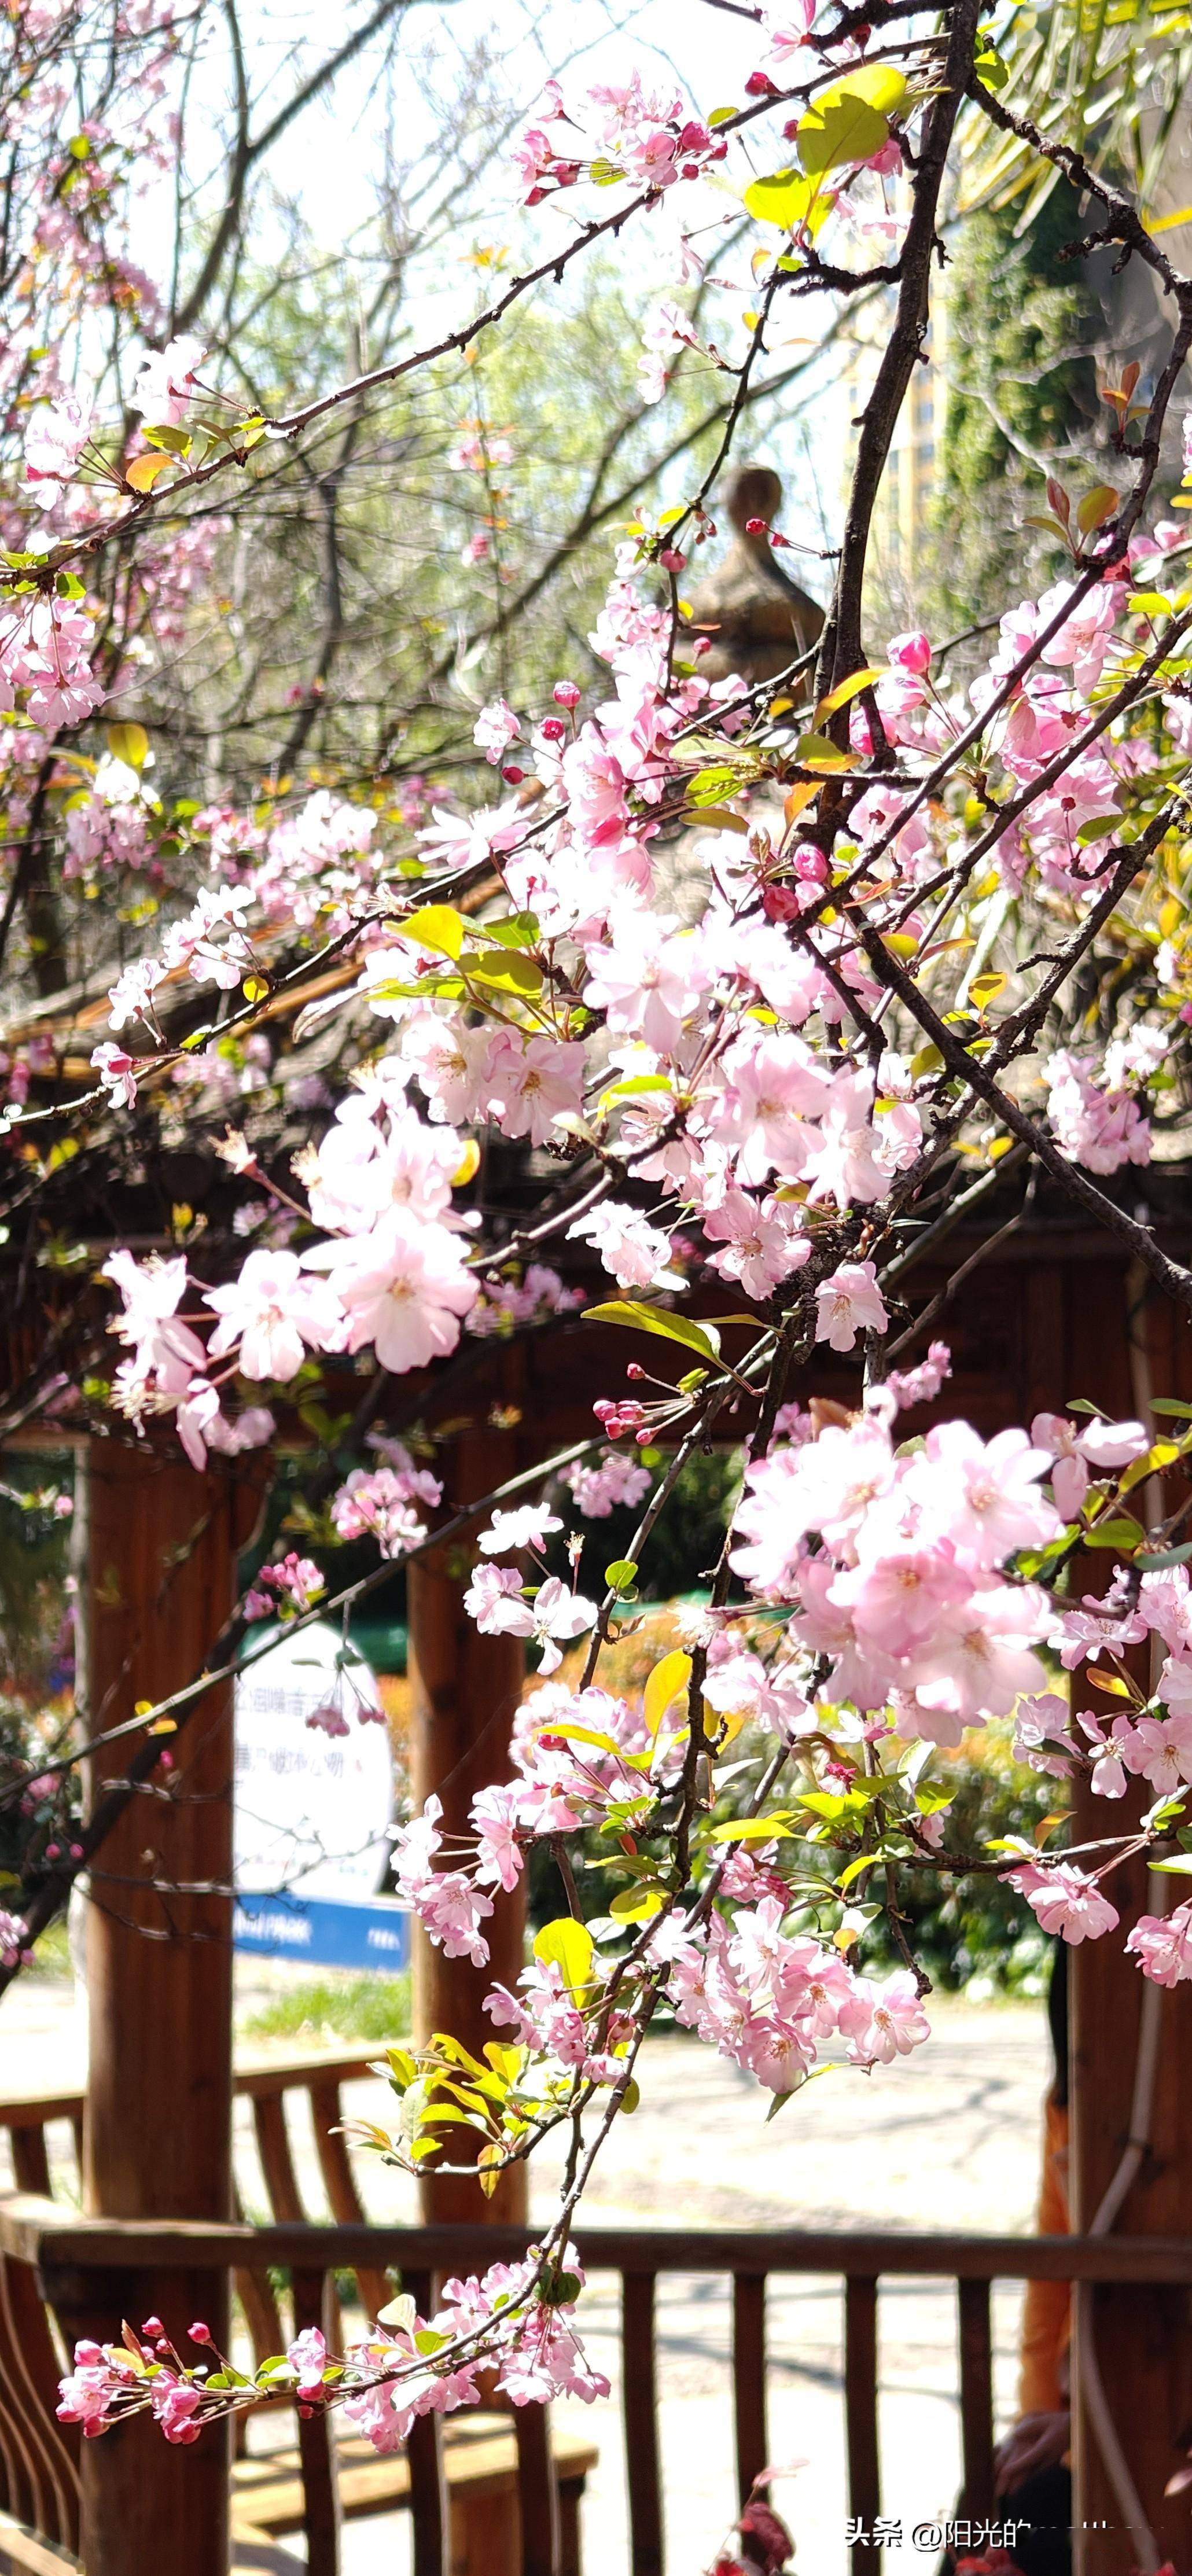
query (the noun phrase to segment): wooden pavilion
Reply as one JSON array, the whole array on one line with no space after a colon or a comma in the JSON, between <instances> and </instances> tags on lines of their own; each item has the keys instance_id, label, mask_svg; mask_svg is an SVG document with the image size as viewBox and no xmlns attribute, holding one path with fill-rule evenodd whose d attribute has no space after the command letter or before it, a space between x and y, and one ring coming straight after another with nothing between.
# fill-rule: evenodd
<instances>
[{"instance_id":1,"label":"wooden pavilion","mask_svg":"<svg viewBox=\"0 0 1192 2576\"><path fill-rule=\"evenodd\" d=\"M103 1846L102 1868L122 1903L88 1914L91 2083L82 2112L83 2220L47 2200L32 2119L24 2124L23 2192L0 2207L4 2303L0 2339L0 2450L12 2513L30 2523L29 2423L47 2420L47 2388L28 2386L43 2293L69 2336L156 2311L179 2333L200 2313L218 2330L232 2272L289 2262L300 2315L319 2316L337 2264L418 2279L525 2240L524 2178L507 2176L490 2203L465 2182L425 2177L421 2230L362 2230L348 2196L332 2202L343 2223L320 2228L274 2194L275 2225L254 2240L235 2220L231 2163L231 1689L213 1688L173 1742L179 1798L127 1799ZM1140 2547L1123 2520L1120 2463L1106 2458L1105 2411L1156 2546L1182 2570L1192 2559L1187 2500L1165 2494L1192 2440L1192 1997L1145 1987L1117 1937L1072 1951L1072 2240L1015 2241L980 2239L678 2237L647 2229L631 2240L580 2232L589 2257L623 2271L634 2576L660 2576L665 2561L653 2404L653 2290L660 2269L719 2268L735 2278L738 2461L744 2490L765 2459L764 2275L787 2268L838 2271L847 2284L846 2390L853 2511L871 2519L880 2495L876 2416L877 2281L890 2270L952 2273L958 2283L966 2490L970 2510L990 2507L989 2280L1036 2271L1078 2279L1074 2393L1077 2557L1084 2576L1129 2576ZM949 1268L985 1249L947 1323L956 1367L945 1405L989 1432L1087 1392L1116 1417L1162 1393L1192 1395L1188 1334L1111 1241L1049 1209L1004 1240L960 1232L949 1243ZM197 1478L175 1458L93 1443L87 1464L86 1708L109 1723L190 1680L230 1607L257 1491L234 1471ZM40 2523L53 2541L79 2543L87 2576L133 2576L168 2562L175 2576L222 2576L228 2564L228 2454L217 2435L177 2453L141 2422L91 2445L59 2440L69 2497ZM590 1388L620 1384L629 1338L568 1322L504 1348L477 1347L468 1395L401 1386L443 1435L447 1506L460 1507L590 1431ZM505 1774L509 1728L524 1676L517 1641L482 1639L463 1612L460 1553L446 1548L410 1566L408 1606L416 1794L440 1793L449 1829L461 1824L477 1787ZM417 2031L447 2026L472 2045L482 2039L479 1975L417 1942ZM552 2576L562 2563L546 2447L523 2444L520 2563L527 2576ZM441 2458L436 2433L414 2480L419 2576L450 2565ZM310 2460L308 2546L313 2576L335 2576L337 2514ZM522 1900L498 1900L492 1971L510 1980L522 1961ZM1148 1902L1143 1869L1128 1864L1114 1886L1125 1927ZM118 1745L94 1761L93 1810L124 1762ZM914 1275L916 1309L946 1284L940 1258ZM202 1891L170 1899L175 1938L160 1939L162 1883ZM877 2552L858 2545L855 2576L877 2567ZM1101 2395L1089 2409L1088 2356L1095 2356ZM35 2554L14 2562L46 2571L61 2561Z\"/></svg>"}]
</instances>

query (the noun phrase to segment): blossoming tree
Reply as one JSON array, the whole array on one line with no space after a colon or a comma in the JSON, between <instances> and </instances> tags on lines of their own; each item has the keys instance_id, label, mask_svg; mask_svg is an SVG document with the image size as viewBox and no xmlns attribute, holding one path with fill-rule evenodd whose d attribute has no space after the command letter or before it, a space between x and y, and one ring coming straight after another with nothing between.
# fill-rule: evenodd
<instances>
[{"instance_id":1,"label":"blossoming tree","mask_svg":"<svg viewBox=\"0 0 1192 2576\"><path fill-rule=\"evenodd\" d=\"M131 1191L152 1133L224 1135L218 1222L155 1252L114 1240L101 1269L113 1373L98 1363L95 1290L66 1281L23 1417L177 1446L196 1476L307 1432L315 1555L278 1549L168 1709L128 1687L142 1777L266 1615L293 1631L452 1540L470 1550L465 1609L480 1636L523 1640L543 1678L517 1712L510 1767L449 1838L434 1796L397 1834L397 1881L432 1943L484 1970L495 1911L549 1842L569 1901L518 1973L491 1984L482 2052L445 2030L389 2055L396 2124L370 2142L400 2166L498 2181L559 2127L570 2141L560 2205L526 2261L448 2285L433 2317L399 2298L345 2357L310 2329L258 2379L144 2321L123 2342L80 2344L60 2410L89 2433L148 2410L177 2444L265 2393L341 2407L385 2451L424 2413L470 2403L489 2369L515 2402L602 2390L578 2339L575 2215L610 2126L634 2105L645 2033L665 2013L745 2069L780 2108L828 2053L874 2071L928 2039L925 1987L896 1908L896 1868L1005 1872L1050 1933L1113 1941L1115 1872L1141 1850L1160 1884L1191 1867L1192 1628L1183 1476L1192 1406L1160 1398L1154 1420L1107 1418L1097 1386L988 1440L946 1408L949 1348L901 1298L907 1273L985 1202L1011 1214L1039 1176L1114 1241L1186 1322L1192 1278L1120 1185L1177 1131L1192 990L1185 821L1192 733L1185 556L1179 390L1192 334L1192 281L1102 171L1015 106L1014 72L965 0L927 26L907 0L799 6L740 7L740 103L711 113L634 73L584 94L553 80L514 157L538 252L458 328L276 416L221 391L221 364L191 329L164 339L142 294L140 363L121 413L93 402L83 328L76 373L28 336L10 397L23 422L25 489L11 500L0 631L13 835L8 901L37 963L58 873L165 868L169 892L154 936L104 978L101 1025L80 1057L75 1001L47 996L5 1111L9 1212L57 1211L91 1156ZM692 351L728 384L716 449L682 498L623 532L591 642L597 685L560 670L531 705L493 696L474 725L493 790L398 832L391 807L321 785L259 813L146 795L147 738L92 579L176 579L175 514L208 499L233 520L266 480L298 470L317 426L492 335L546 281L675 217L675 279L645 328L646 396ZM864 582L871 519L894 425L921 357L966 134L988 129L1083 192L1090 237L1151 273L1168 331L1153 382L1128 365L1103 383L1105 479L1047 488L1044 578L1005 614L966 684L926 632L874 638ZM793 304L832 319L880 290L889 328L859 433L822 632L776 676L705 675L710 641L686 600L770 341ZM447 1385L472 1341L541 1333L577 1306L577 1263L606 1277L586 1308L627 1361L593 1399L591 1437L478 1495L396 1430L403 1379ZM25 143L30 334L51 227L70 231L56 288L81 311L133 292L103 233L73 212L106 163L86 125L62 164L60 39L77 9L17 4L13 18ZM605 1651L633 1613L635 1578L687 1460L729 1432L741 1447L741 1494L705 1601L633 1705L606 1685ZM1087 1843L969 1852L955 1842L937 1749L1013 1713L1020 1759L1108 1804ZM142 100L175 74L169 12L118 13L115 89ZM99 1844L93 1823L0 1921L6 1979ZM1126 1945L1143 1978L1167 1987L1192 1977L1192 1903L1136 1920ZM751 296L731 359L700 332L701 225ZM251 1068L304 1126L284 1158L253 1132ZM529 1203L512 1226L484 1177L512 1143ZM503 454L485 422L468 420L458 468L491 480ZM600 1523L616 1505L639 1514L633 1543L598 1576ZM884 1910L904 1964L883 1979L866 1968L866 1928ZM371 1539L377 1574L337 1586L330 1547ZM359 1380L367 1402L329 1428L311 1392ZM584 1858L615 1892L593 1932L577 1892ZM815 1393L819 1354L852 1371L847 1403ZM346 1649L342 1692L320 1723L358 1723ZM934 1427L908 1440L901 1417L927 1404ZM230 1125L225 1066L248 1069ZM73 1755L46 1771L51 1815ZM1112 1572L1093 1594L1086 1549Z\"/></svg>"}]
</instances>

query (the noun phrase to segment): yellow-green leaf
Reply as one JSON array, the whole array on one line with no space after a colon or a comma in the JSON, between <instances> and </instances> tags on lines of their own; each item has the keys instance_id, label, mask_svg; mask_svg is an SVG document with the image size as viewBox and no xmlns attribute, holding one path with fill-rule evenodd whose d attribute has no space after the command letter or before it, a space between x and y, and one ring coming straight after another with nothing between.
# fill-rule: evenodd
<instances>
[{"instance_id":1,"label":"yellow-green leaf","mask_svg":"<svg viewBox=\"0 0 1192 2576\"><path fill-rule=\"evenodd\" d=\"M544 1925L534 1939L534 1956L542 1965L558 1965L564 1982L573 1998L578 1998L589 1984L594 1950L593 1940L586 1927L568 1915Z\"/></svg>"},{"instance_id":2,"label":"yellow-green leaf","mask_svg":"<svg viewBox=\"0 0 1192 2576\"><path fill-rule=\"evenodd\" d=\"M856 766L858 756L838 748L829 737L813 729L800 737L795 747L795 758L803 766L826 772L846 770Z\"/></svg>"},{"instance_id":3,"label":"yellow-green leaf","mask_svg":"<svg viewBox=\"0 0 1192 2576\"><path fill-rule=\"evenodd\" d=\"M650 1673L644 1690L644 1715L649 1734L654 1737L669 1705L689 1683L692 1670L692 1658L682 1651L674 1651L663 1657Z\"/></svg>"},{"instance_id":4,"label":"yellow-green leaf","mask_svg":"<svg viewBox=\"0 0 1192 2576\"><path fill-rule=\"evenodd\" d=\"M497 946L486 950L466 962L466 971L472 979L494 989L527 997L535 996L541 989L543 981L542 971L532 958Z\"/></svg>"},{"instance_id":5,"label":"yellow-green leaf","mask_svg":"<svg viewBox=\"0 0 1192 2576\"><path fill-rule=\"evenodd\" d=\"M719 1339L713 1328L700 1326L683 1317L632 1301L615 1300L584 1310L584 1320L605 1321L616 1325L636 1328L670 1340L694 1351L710 1366L719 1363Z\"/></svg>"},{"instance_id":6,"label":"yellow-green leaf","mask_svg":"<svg viewBox=\"0 0 1192 2576\"><path fill-rule=\"evenodd\" d=\"M874 666L855 672L839 683L816 706L812 719L813 725L817 727L829 716L848 703L865 689L887 674L888 666Z\"/></svg>"},{"instance_id":7,"label":"yellow-green leaf","mask_svg":"<svg viewBox=\"0 0 1192 2576\"><path fill-rule=\"evenodd\" d=\"M755 181L744 192L743 201L747 211L760 220L773 224L785 231L806 220L814 192L806 177L798 170L789 167Z\"/></svg>"},{"instance_id":8,"label":"yellow-green leaf","mask_svg":"<svg viewBox=\"0 0 1192 2576\"><path fill-rule=\"evenodd\" d=\"M397 924L401 937L411 941L421 949L444 954L457 961L462 950L466 926L464 919L454 907L442 905L432 905L416 910Z\"/></svg>"},{"instance_id":9,"label":"yellow-green leaf","mask_svg":"<svg viewBox=\"0 0 1192 2576\"><path fill-rule=\"evenodd\" d=\"M979 1011L984 1011L997 999L1006 988L1008 979L1004 972L991 972L976 977L968 987L969 997Z\"/></svg>"},{"instance_id":10,"label":"yellow-green leaf","mask_svg":"<svg viewBox=\"0 0 1192 2576\"><path fill-rule=\"evenodd\" d=\"M1115 513L1119 504L1118 492L1107 485L1096 485L1081 501L1076 512L1078 528L1082 534L1087 534L1105 524Z\"/></svg>"},{"instance_id":11,"label":"yellow-green leaf","mask_svg":"<svg viewBox=\"0 0 1192 2576\"><path fill-rule=\"evenodd\" d=\"M665 1900L662 1890L656 1887L645 1889L631 1887L618 1892L610 1901L609 1915L619 1922L630 1923L643 1922L651 1919L660 1911Z\"/></svg>"},{"instance_id":12,"label":"yellow-green leaf","mask_svg":"<svg viewBox=\"0 0 1192 2576\"><path fill-rule=\"evenodd\" d=\"M797 146L802 167L810 175L869 159L888 140L889 120L902 107L908 87L904 76L887 65L866 65L823 92L798 122Z\"/></svg>"},{"instance_id":13,"label":"yellow-green leaf","mask_svg":"<svg viewBox=\"0 0 1192 2576\"><path fill-rule=\"evenodd\" d=\"M144 727L138 723L129 721L114 724L107 728L107 746L112 757L139 773L143 767L149 751L149 737Z\"/></svg>"}]
</instances>

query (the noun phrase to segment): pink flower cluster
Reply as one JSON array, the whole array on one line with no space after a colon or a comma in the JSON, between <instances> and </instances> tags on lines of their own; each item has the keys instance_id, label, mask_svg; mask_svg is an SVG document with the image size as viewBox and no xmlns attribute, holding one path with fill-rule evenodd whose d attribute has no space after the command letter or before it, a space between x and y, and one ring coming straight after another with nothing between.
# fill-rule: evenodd
<instances>
[{"instance_id":1,"label":"pink flower cluster","mask_svg":"<svg viewBox=\"0 0 1192 2576\"><path fill-rule=\"evenodd\" d=\"M605 1519L614 1509L637 1506L649 1491L652 1480L649 1470L625 1456L606 1452L599 1461L577 1461L561 1471L561 1481L570 1489L579 1513L587 1519Z\"/></svg>"},{"instance_id":2,"label":"pink flower cluster","mask_svg":"<svg viewBox=\"0 0 1192 2576\"><path fill-rule=\"evenodd\" d=\"M412 1507L417 1500L434 1509L442 1498L442 1484L427 1470L416 1469L399 1442L391 1445L400 1455L392 1463L370 1470L354 1469L331 1500L331 1516L338 1535L345 1542L373 1535L384 1558L397 1558L426 1537L426 1526Z\"/></svg>"},{"instance_id":3,"label":"pink flower cluster","mask_svg":"<svg viewBox=\"0 0 1192 2576\"><path fill-rule=\"evenodd\" d=\"M855 1975L837 1950L828 1949L811 1937L783 1933L784 1899L767 1894L755 1907L738 1906L732 1925L716 1910L696 1935L668 1921L653 1938L652 1955L666 1966L668 1992L677 2020L755 2076L769 2090L780 2095L796 2089L815 2064L821 2040L837 2031L848 2040L848 2056L857 2064L889 2063L930 2035L913 1976L900 1970L883 1983Z\"/></svg>"},{"instance_id":4,"label":"pink flower cluster","mask_svg":"<svg viewBox=\"0 0 1192 2576\"><path fill-rule=\"evenodd\" d=\"M780 1445L748 1470L731 1563L761 1598L793 1608L788 1635L813 1654L831 1659L825 1697L869 1711L892 1707L900 1733L955 1746L966 1726L1010 1709L1020 1693L1041 1689L1045 1675L1036 1651L1052 1621L1046 1596L1032 1583L1005 1579L1002 1568L1017 1550L1045 1546L1064 1526L1037 1487L1051 1460L1020 1431L1004 1431L987 1444L963 1421L933 1428L920 1450L898 1453L887 1427L871 1413L793 1445Z\"/></svg>"},{"instance_id":5,"label":"pink flower cluster","mask_svg":"<svg viewBox=\"0 0 1192 2576\"><path fill-rule=\"evenodd\" d=\"M251 1621L279 1615L283 1620L301 1615L311 1608L326 1589L325 1579L316 1562L291 1551L283 1560L262 1567L256 1576L254 1585L245 1596L244 1616Z\"/></svg>"},{"instance_id":6,"label":"pink flower cluster","mask_svg":"<svg viewBox=\"0 0 1192 2576\"><path fill-rule=\"evenodd\" d=\"M624 85L597 85L589 92L587 130L580 129L564 108L558 81L549 81L544 97L543 122L524 131L513 154L525 188L524 204L535 207L550 192L571 187L586 173L607 185L612 179L628 179L636 187L662 191L679 179L692 179L725 156L728 145L687 113L678 97L647 91L636 71ZM550 125L568 130L557 143L547 132ZM578 150L567 138L576 135Z\"/></svg>"},{"instance_id":7,"label":"pink flower cluster","mask_svg":"<svg viewBox=\"0 0 1192 2576\"><path fill-rule=\"evenodd\" d=\"M569 2397L590 2403L609 2394L608 2381L588 2363L569 2313L585 2284L581 2262L569 2251L565 2275L532 2247L521 2263L496 2263L481 2277L447 2279L438 2311L423 2317L409 2297L398 2299L341 2360L330 2354L322 2331L307 2327L252 2381L240 2381L241 2403L287 2394L306 2415L334 2398L348 2420L383 2455L402 2448L415 2421L430 2412L449 2413L482 2399L481 2374L495 2373L497 2388L516 2406ZM75 2346L73 2369L61 2381L57 2416L93 2439L134 2412L148 2411L170 2444L187 2445L228 2406L224 2393L209 2384L210 2363L185 2370L155 2318L148 2320L135 2353L125 2344L102 2345L86 2339ZM210 2347L210 2330L196 2323L190 2339Z\"/></svg>"}]
</instances>

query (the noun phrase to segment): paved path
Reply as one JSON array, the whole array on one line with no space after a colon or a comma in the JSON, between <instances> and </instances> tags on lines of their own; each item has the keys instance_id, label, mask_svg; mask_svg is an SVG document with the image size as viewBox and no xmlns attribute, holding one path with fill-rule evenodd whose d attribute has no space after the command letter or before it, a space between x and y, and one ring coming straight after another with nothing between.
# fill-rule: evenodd
<instances>
[{"instance_id":1,"label":"paved path","mask_svg":"<svg viewBox=\"0 0 1192 2576\"><path fill-rule=\"evenodd\" d=\"M1041 2097L1048 2077L1048 2041L1040 2008L935 2003L933 2040L910 2060L867 2078L845 2068L814 2081L768 2126L764 2099L745 2077L681 2035L647 2043L640 2108L611 2138L586 2207L606 2224L926 2228L1029 2231L1036 2192ZM702 2576L733 2513L728 2285L702 2276L663 2283L659 2303L659 2380L667 2523L667 2576ZM830 2281L776 2282L770 2292L771 2452L776 2464L807 2463L774 2493L795 2534L801 2576L846 2576L840 2288ZM881 2305L881 2428L885 2510L910 2524L948 2511L959 2477L955 2320L949 2286L908 2280L885 2289ZM614 2282L596 2277L584 2304L586 2343L615 2386L612 2408L560 2408L560 2418L599 2441L601 2457L585 2506L585 2576L625 2576L627 2554ZM11 2088L82 2081L83 2029L65 1981L21 1980L0 2012L0 2084ZM346 2530L344 2576L406 2576L409 2530L402 2516ZM1013 2414L1018 2293L995 2292L997 2406L1003 2422ZM412 2188L380 2167L365 2169L364 2188L373 2215L413 2215ZM547 2215L563 2152L552 2141L534 2171L534 2216ZM311 2208L321 2208L312 2140L298 2128L294 2144ZM391 2096L373 2085L348 2088L345 2108L382 2119ZM927 2576L933 2562L906 2549L888 2556L890 2576ZM252 2205L251 2140L245 2131L238 2147Z\"/></svg>"}]
</instances>

